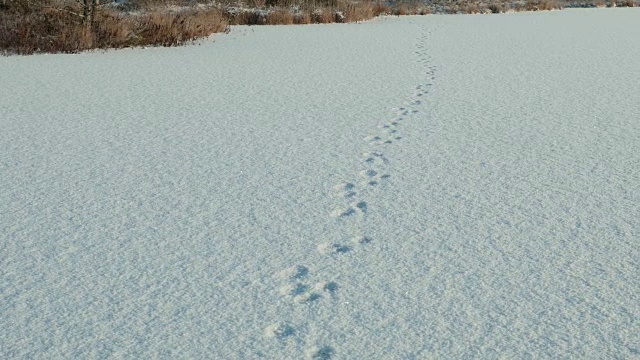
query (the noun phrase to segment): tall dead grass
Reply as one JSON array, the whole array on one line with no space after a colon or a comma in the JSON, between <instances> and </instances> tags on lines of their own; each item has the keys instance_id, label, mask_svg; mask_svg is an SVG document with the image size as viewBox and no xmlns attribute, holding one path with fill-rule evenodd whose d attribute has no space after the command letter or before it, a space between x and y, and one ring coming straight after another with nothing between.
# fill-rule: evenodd
<instances>
[{"instance_id":1,"label":"tall dead grass","mask_svg":"<svg viewBox=\"0 0 640 360\"><path fill-rule=\"evenodd\" d=\"M318 2L301 2L295 3L290 0L250 0L254 3L264 3L263 7L253 8L245 8L230 6L226 8L225 13L231 25L274 25L307 24L314 23L319 24L357 22L371 19L382 14L392 14L391 9L379 1L366 0L358 3L344 0L329 0Z\"/></svg>"},{"instance_id":2,"label":"tall dead grass","mask_svg":"<svg viewBox=\"0 0 640 360\"><path fill-rule=\"evenodd\" d=\"M640 0L432 0L426 2L419 0L217 0L214 4L207 0L129 0L119 6L101 6L90 23L84 20L80 0L0 0L0 54L28 54L42 52L50 53L63 52L71 53L91 49L119 48L135 46L175 46L219 32L227 31L230 24L257 25L303 24L364 21L383 14L402 15L423 15L433 13L501 13L511 11L536 11L560 9L564 7L627 6L638 6Z\"/></svg>"},{"instance_id":3,"label":"tall dead grass","mask_svg":"<svg viewBox=\"0 0 640 360\"><path fill-rule=\"evenodd\" d=\"M56 52L72 53L90 49L117 48L152 45L173 46L204 37L217 32L222 32L228 30L228 24L222 12L218 9L192 9L176 11L155 11L135 13L125 13L116 9L103 9L96 14L93 22L89 25L83 22L78 9L71 5L53 4L34 8L24 8L0 12L0 52L7 54L57 53Z\"/></svg>"}]
</instances>

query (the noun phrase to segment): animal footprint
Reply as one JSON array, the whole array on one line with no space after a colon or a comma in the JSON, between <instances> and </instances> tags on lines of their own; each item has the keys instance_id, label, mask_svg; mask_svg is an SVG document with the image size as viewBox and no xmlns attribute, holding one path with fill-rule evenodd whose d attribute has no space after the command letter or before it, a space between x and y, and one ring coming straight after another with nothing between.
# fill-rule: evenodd
<instances>
[{"instance_id":1,"label":"animal footprint","mask_svg":"<svg viewBox=\"0 0 640 360\"><path fill-rule=\"evenodd\" d=\"M364 158L364 161L370 164L382 163L386 163L389 161L388 160L382 153L378 152L366 152L362 154Z\"/></svg>"},{"instance_id":2,"label":"animal footprint","mask_svg":"<svg viewBox=\"0 0 640 360\"><path fill-rule=\"evenodd\" d=\"M331 216L335 218L339 218L348 217L356 214L356 210L354 208L350 207L349 208L343 209L338 209L334 210L331 214Z\"/></svg>"},{"instance_id":3,"label":"animal footprint","mask_svg":"<svg viewBox=\"0 0 640 360\"><path fill-rule=\"evenodd\" d=\"M345 209L341 208L335 210L330 213L331 217L337 218L348 217L354 215L356 215L359 211L363 213L367 212L367 204L363 200L359 202L355 202ZM372 171L374 170L369 170Z\"/></svg>"},{"instance_id":4,"label":"animal footprint","mask_svg":"<svg viewBox=\"0 0 640 360\"><path fill-rule=\"evenodd\" d=\"M346 198L352 198L356 196L358 194L354 191L350 191L345 193L342 195Z\"/></svg>"},{"instance_id":5,"label":"animal footprint","mask_svg":"<svg viewBox=\"0 0 640 360\"><path fill-rule=\"evenodd\" d=\"M273 324L268 326L264 331L266 336L272 338L283 339L288 337L294 335L295 331L293 327L287 324L283 323Z\"/></svg>"},{"instance_id":6,"label":"animal footprint","mask_svg":"<svg viewBox=\"0 0 640 360\"><path fill-rule=\"evenodd\" d=\"M360 174L363 178L368 179L368 184L371 185L376 185L378 184L378 180L383 179L387 179L392 176L388 174L379 175L378 171L372 170L365 170L360 173ZM359 207L362 211L362 206L356 206ZM366 209L366 202L365 204L364 203Z\"/></svg>"},{"instance_id":7,"label":"animal footprint","mask_svg":"<svg viewBox=\"0 0 640 360\"><path fill-rule=\"evenodd\" d=\"M346 198L352 198L356 196L357 194L355 190L355 184L346 182L342 183L335 186L334 189L342 193L340 195Z\"/></svg>"},{"instance_id":8,"label":"animal footprint","mask_svg":"<svg viewBox=\"0 0 640 360\"><path fill-rule=\"evenodd\" d=\"M312 288L317 291L324 291L333 293L334 292L338 290L338 284L334 282L329 282L323 281L318 283Z\"/></svg>"},{"instance_id":9,"label":"animal footprint","mask_svg":"<svg viewBox=\"0 0 640 360\"><path fill-rule=\"evenodd\" d=\"M367 179L365 180L367 184L373 186L378 184L378 182L375 176L376 175L371 176L367 176L365 175Z\"/></svg>"},{"instance_id":10,"label":"animal footprint","mask_svg":"<svg viewBox=\"0 0 640 360\"><path fill-rule=\"evenodd\" d=\"M276 272L276 277L285 280L294 280L299 279L306 276L309 272L308 267L300 265L296 265L285 269L277 273Z\"/></svg>"},{"instance_id":11,"label":"animal footprint","mask_svg":"<svg viewBox=\"0 0 640 360\"><path fill-rule=\"evenodd\" d=\"M343 191L347 191L355 189L355 184L347 182L346 182L338 184L334 188L337 190Z\"/></svg>"},{"instance_id":12,"label":"animal footprint","mask_svg":"<svg viewBox=\"0 0 640 360\"><path fill-rule=\"evenodd\" d=\"M321 254L326 255L334 255L343 254L348 252L351 251L351 247L347 246L337 243L325 243L318 245L317 249Z\"/></svg>"},{"instance_id":13,"label":"animal footprint","mask_svg":"<svg viewBox=\"0 0 640 360\"><path fill-rule=\"evenodd\" d=\"M331 291L317 284L313 287L308 286L310 285L299 283L285 285L280 288L280 294L285 297L290 299L297 303L306 303L311 302L317 300L321 298L320 292L325 291ZM325 283L328 284L333 284L331 283ZM336 287L337 290L337 284Z\"/></svg>"},{"instance_id":14,"label":"animal footprint","mask_svg":"<svg viewBox=\"0 0 640 360\"><path fill-rule=\"evenodd\" d=\"M366 213L368 209L368 206L366 202L362 201L359 202L354 205L364 213Z\"/></svg>"},{"instance_id":15,"label":"animal footprint","mask_svg":"<svg viewBox=\"0 0 640 360\"><path fill-rule=\"evenodd\" d=\"M378 174L377 171L373 170L363 170L365 171L361 171L360 174L363 177L368 178L372 178L376 176Z\"/></svg>"},{"instance_id":16,"label":"animal footprint","mask_svg":"<svg viewBox=\"0 0 640 360\"><path fill-rule=\"evenodd\" d=\"M335 353L335 351L332 347L328 346L314 346L309 348L305 351L305 355L307 359L314 360L330 360Z\"/></svg>"},{"instance_id":17,"label":"animal footprint","mask_svg":"<svg viewBox=\"0 0 640 360\"><path fill-rule=\"evenodd\" d=\"M306 292L309 288L309 286L301 283L296 283L294 284L289 284L284 286L280 288L280 294L284 296L290 296L294 297L302 294Z\"/></svg>"},{"instance_id":18,"label":"animal footprint","mask_svg":"<svg viewBox=\"0 0 640 360\"><path fill-rule=\"evenodd\" d=\"M371 157L382 158L384 159L385 157L383 153L381 152L376 151L372 152L364 152L362 155L366 157Z\"/></svg>"},{"instance_id":19,"label":"animal footprint","mask_svg":"<svg viewBox=\"0 0 640 360\"><path fill-rule=\"evenodd\" d=\"M381 125L380 127L384 129L391 129L396 127L401 124L397 121L392 121Z\"/></svg>"},{"instance_id":20,"label":"animal footprint","mask_svg":"<svg viewBox=\"0 0 640 360\"><path fill-rule=\"evenodd\" d=\"M300 303L309 303L317 300L321 298L320 294L318 294L314 292L307 292L302 294L298 295L293 298L295 302Z\"/></svg>"},{"instance_id":21,"label":"animal footprint","mask_svg":"<svg viewBox=\"0 0 640 360\"><path fill-rule=\"evenodd\" d=\"M362 244L367 244L372 242L372 240L370 237L364 236L356 236L358 237L354 237L352 240L353 243Z\"/></svg>"},{"instance_id":22,"label":"animal footprint","mask_svg":"<svg viewBox=\"0 0 640 360\"><path fill-rule=\"evenodd\" d=\"M370 144L375 145L380 145L390 143L392 142L389 140L384 140L382 137L378 136L367 136L369 137L365 137L364 140L369 142Z\"/></svg>"},{"instance_id":23,"label":"animal footprint","mask_svg":"<svg viewBox=\"0 0 640 360\"><path fill-rule=\"evenodd\" d=\"M338 290L338 284L334 282L323 281L316 284L311 288L305 285L304 288L300 288L299 291L292 295L293 300L298 303L309 303L318 300L322 297L321 293L324 292L333 293Z\"/></svg>"}]
</instances>

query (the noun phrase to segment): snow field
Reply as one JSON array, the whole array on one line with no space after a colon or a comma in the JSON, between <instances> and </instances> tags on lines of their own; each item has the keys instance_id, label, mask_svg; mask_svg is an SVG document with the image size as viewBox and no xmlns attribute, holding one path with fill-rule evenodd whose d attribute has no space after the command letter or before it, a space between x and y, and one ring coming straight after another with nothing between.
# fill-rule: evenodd
<instances>
[{"instance_id":1,"label":"snow field","mask_svg":"<svg viewBox=\"0 0 640 360\"><path fill-rule=\"evenodd\" d=\"M0 329L0 354L4 358L144 358L296 359L557 358L632 358L640 352L639 324L640 156L639 89L637 8L478 16L441 16L386 18L364 24L292 27L239 27L200 46L0 59L0 252Z\"/></svg>"}]
</instances>

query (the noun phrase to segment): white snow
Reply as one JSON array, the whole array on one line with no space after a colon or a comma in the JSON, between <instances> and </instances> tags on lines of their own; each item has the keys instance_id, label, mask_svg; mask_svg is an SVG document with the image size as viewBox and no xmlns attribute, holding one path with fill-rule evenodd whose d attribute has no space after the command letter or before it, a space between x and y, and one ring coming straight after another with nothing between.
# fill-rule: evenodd
<instances>
[{"instance_id":1,"label":"white snow","mask_svg":"<svg viewBox=\"0 0 640 360\"><path fill-rule=\"evenodd\" d=\"M640 356L640 41L640 9L600 9L482 16L389 17L361 24L239 27L194 46L0 58L0 358L201 358L224 359L633 358Z\"/></svg>"}]
</instances>

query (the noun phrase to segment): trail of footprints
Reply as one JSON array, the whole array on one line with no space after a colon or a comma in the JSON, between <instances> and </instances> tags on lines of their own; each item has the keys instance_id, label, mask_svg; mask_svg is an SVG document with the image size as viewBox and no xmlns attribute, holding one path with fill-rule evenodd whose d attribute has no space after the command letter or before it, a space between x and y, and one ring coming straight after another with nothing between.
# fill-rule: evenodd
<instances>
[{"instance_id":1,"label":"trail of footprints","mask_svg":"<svg viewBox=\"0 0 640 360\"><path fill-rule=\"evenodd\" d=\"M390 179L389 166L391 162L384 150L403 140L402 128L416 114L420 112L435 78L436 68L432 65L425 43L432 31L423 32L415 51L420 63L425 68L423 82L415 87L413 95L405 105L396 109L393 118L381 124L369 135L363 138L366 148L361 157L362 163L355 181L345 181L334 186L334 194L341 204L329 214L332 221L356 221L356 233L350 240L318 243L316 251L325 257L339 257L352 252L356 248L370 244L375 240L365 235L367 231L366 218L371 206L367 200L367 195L375 191L383 191L382 185ZM306 304L319 303L323 298L336 298L341 287L336 282L330 281L309 282L311 270L307 266L296 265L274 274L280 284L279 293L284 301L289 301L302 306ZM282 322L270 325L265 330L266 336L282 341L296 335L296 328L290 324ZM334 348L328 345L308 344L304 355L309 359L331 359L336 352Z\"/></svg>"}]
</instances>

